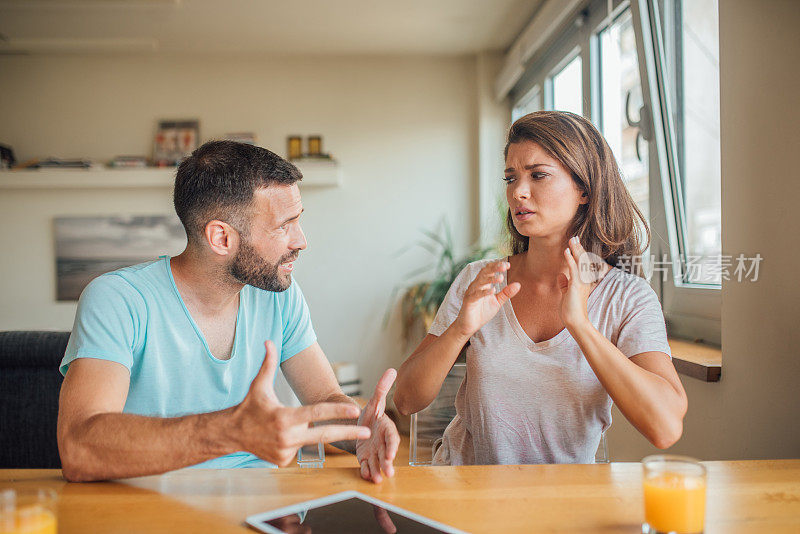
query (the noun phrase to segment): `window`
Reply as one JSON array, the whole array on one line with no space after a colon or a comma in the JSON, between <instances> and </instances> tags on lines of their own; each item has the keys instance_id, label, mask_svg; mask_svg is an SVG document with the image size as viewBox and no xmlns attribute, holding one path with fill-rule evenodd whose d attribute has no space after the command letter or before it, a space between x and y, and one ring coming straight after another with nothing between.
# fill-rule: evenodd
<instances>
[{"instance_id":1,"label":"window","mask_svg":"<svg viewBox=\"0 0 800 534\"><path fill-rule=\"evenodd\" d=\"M645 217L649 221L649 178L648 147L640 128L642 112L642 97L635 38L630 11L626 9L624 13L599 33L600 62L599 66L600 78L600 128L617 159L625 182L634 200Z\"/></svg>"},{"instance_id":2,"label":"window","mask_svg":"<svg viewBox=\"0 0 800 534\"><path fill-rule=\"evenodd\" d=\"M581 57L577 56L566 64L560 71L553 75L551 82L552 84L553 102L552 109L563 111L569 111L581 115L583 114L582 97L583 93Z\"/></svg>"},{"instance_id":3,"label":"window","mask_svg":"<svg viewBox=\"0 0 800 534\"><path fill-rule=\"evenodd\" d=\"M721 281L721 200L719 89L718 0L692 0L685 2L675 2L676 22L673 27L677 29L671 37L676 41L672 61L676 63L675 90L675 108L679 163L686 222L686 256L701 259L698 269L687 269L685 275L686 283L712 284L719 285Z\"/></svg>"}]
</instances>

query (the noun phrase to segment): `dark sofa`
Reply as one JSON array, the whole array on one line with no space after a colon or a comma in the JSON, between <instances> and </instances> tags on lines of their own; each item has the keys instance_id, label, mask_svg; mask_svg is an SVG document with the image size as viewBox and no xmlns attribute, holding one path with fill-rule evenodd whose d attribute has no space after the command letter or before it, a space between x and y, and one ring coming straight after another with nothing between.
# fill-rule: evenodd
<instances>
[{"instance_id":1,"label":"dark sofa","mask_svg":"<svg viewBox=\"0 0 800 534\"><path fill-rule=\"evenodd\" d=\"M70 332L30 331L0 331L0 468L61 468L56 439L56 428L59 392L62 381L58 368L69 338Z\"/></svg>"}]
</instances>

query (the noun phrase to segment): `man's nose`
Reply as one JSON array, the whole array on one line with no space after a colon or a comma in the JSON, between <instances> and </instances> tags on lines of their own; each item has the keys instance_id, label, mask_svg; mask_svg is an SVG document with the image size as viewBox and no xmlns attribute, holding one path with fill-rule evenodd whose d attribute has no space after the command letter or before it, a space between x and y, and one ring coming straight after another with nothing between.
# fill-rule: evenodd
<instances>
[{"instance_id":1,"label":"man's nose","mask_svg":"<svg viewBox=\"0 0 800 534\"><path fill-rule=\"evenodd\" d=\"M305 250L307 247L307 242L304 233L300 227L298 226L296 231L293 236L293 238L289 245L292 250Z\"/></svg>"}]
</instances>

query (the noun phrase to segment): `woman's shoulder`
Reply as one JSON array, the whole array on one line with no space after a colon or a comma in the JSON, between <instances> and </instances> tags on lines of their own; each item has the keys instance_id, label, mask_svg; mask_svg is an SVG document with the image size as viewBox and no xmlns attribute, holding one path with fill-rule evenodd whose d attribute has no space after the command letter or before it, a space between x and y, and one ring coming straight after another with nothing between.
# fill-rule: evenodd
<instances>
[{"instance_id":1,"label":"woman's shoulder","mask_svg":"<svg viewBox=\"0 0 800 534\"><path fill-rule=\"evenodd\" d=\"M646 279L623 270L617 267L611 266L605 277L607 280L600 281L605 283L605 292L606 300L611 300L624 303L631 302L639 302L653 298L657 299L655 292Z\"/></svg>"},{"instance_id":2,"label":"woman's shoulder","mask_svg":"<svg viewBox=\"0 0 800 534\"><path fill-rule=\"evenodd\" d=\"M481 269L490 263L500 261L501 258L488 258L471 262L465 265L458 274L454 280L453 284L461 287L465 289L472 281Z\"/></svg>"},{"instance_id":3,"label":"woman's shoulder","mask_svg":"<svg viewBox=\"0 0 800 534\"><path fill-rule=\"evenodd\" d=\"M487 258L475 261L469 263L464 267L463 271L469 270L476 273L481 269L487 265L494 262L500 261L505 258Z\"/></svg>"},{"instance_id":4,"label":"woman's shoulder","mask_svg":"<svg viewBox=\"0 0 800 534\"><path fill-rule=\"evenodd\" d=\"M655 292L646 279L630 273L616 267L612 267L598 287L600 292L591 312L603 317L616 328L641 312L661 312L661 305Z\"/></svg>"},{"instance_id":5,"label":"woman's shoulder","mask_svg":"<svg viewBox=\"0 0 800 534\"><path fill-rule=\"evenodd\" d=\"M475 275L483 268L487 265L494 262L500 261L504 258L487 258L471 262L465 265L461 271L462 274L469 274L473 276Z\"/></svg>"}]
</instances>

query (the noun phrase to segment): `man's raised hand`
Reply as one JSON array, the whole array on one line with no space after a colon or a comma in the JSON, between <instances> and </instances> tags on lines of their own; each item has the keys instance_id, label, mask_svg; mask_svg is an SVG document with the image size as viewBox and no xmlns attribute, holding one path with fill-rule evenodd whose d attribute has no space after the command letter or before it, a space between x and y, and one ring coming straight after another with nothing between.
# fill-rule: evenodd
<instances>
[{"instance_id":1,"label":"man's raised hand","mask_svg":"<svg viewBox=\"0 0 800 534\"><path fill-rule=\"evenodd\" d=\"M397 452L400 440L396 427L392 421L385 415L386 397L397 375L396 369L388 369L383 375L376 386L374 394L362 411L359 423L371 429L372 435L367 439L360 439L356 445L356 455L361 467L361 476L366 480L371 480L376 483L381 483L383 475L390 477L394 475L393 462Z\"/></svg>"},{"instance_id":2,"label":"man's raised hand","mask_svg":"<svg viewBox=\"0 0 800 534\"><path fill-rule=\"evenodd\" d=\"M274 344L270 341L265 341L266 354L263 364L250 386L247 396L232 412L232 436L239 449L250 452L263 459L280 466L286 466L294 459L298 449L302 446L320 442L327 443L341 441L369 439L371 432L369 426L341 425L325 425L310 427L311 423L342 419L357 419L360 414L358 407L350 403L320 403L297 408L282 406L274 391L273 383L278 364L278 355Z\"/></svg>"}]
</instances>

